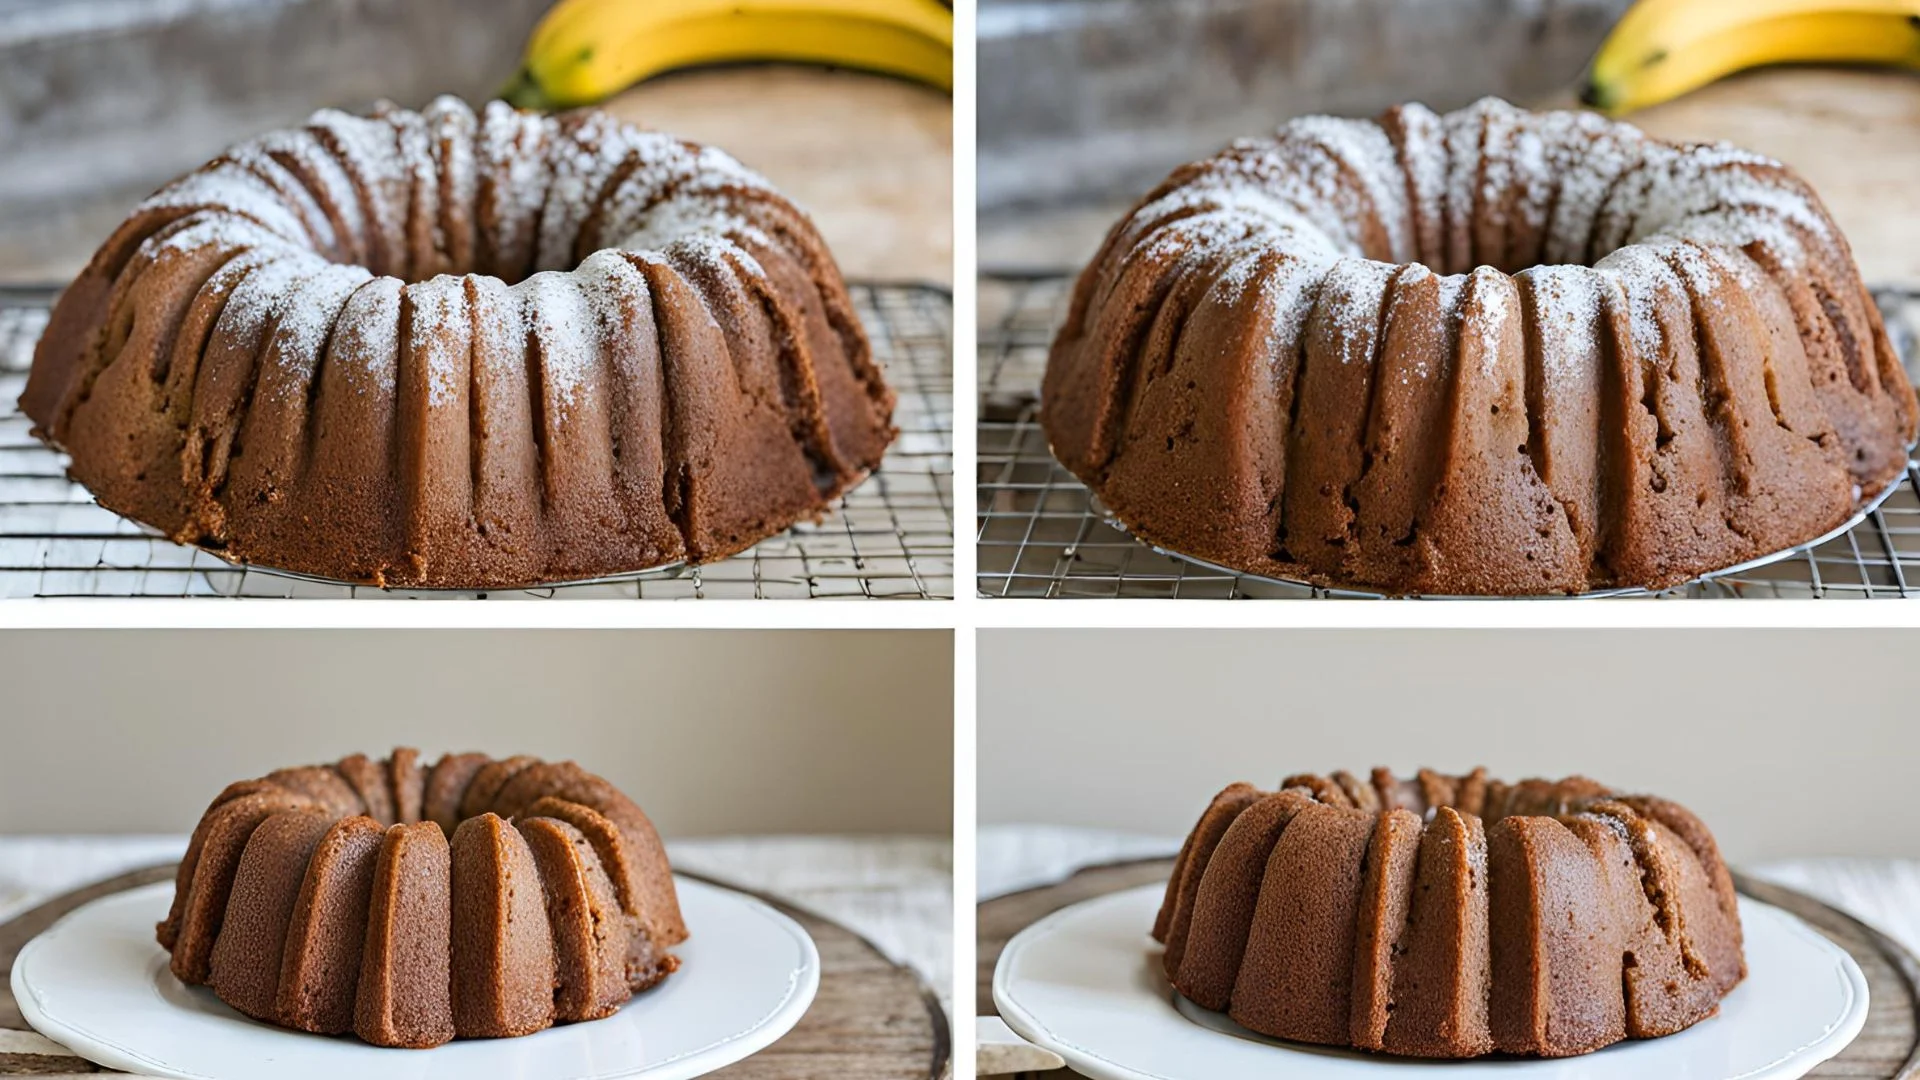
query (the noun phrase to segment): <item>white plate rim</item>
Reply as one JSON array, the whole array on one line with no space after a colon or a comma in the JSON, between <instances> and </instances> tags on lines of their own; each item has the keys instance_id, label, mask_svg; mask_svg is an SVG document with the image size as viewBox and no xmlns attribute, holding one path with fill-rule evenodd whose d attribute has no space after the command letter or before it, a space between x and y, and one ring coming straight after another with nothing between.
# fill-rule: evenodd
<instances>
[{"instance_id":1,"label":"white plate rim","mask_svg":"<svg viewBox=\"0 0 1920 1080\"><path fill-rule=\"evenodd\" d=\"M810 1007L818 991L821 967L817 945L799 923L761 898L711 882L675 874L676 887L708 891L767 921L775 929L786 934L800 951L801 963L789 973L787 989L776 1003L752 1025L730 1035L634 1069L595 1073L581 1080L691 1080L744 1059L766 1048L793 1028ZM88 1061L120 1071L185 1080L221 1080L215 1075L181 1070L47 1012L31 982L34 953L84 920L77 917L110 902L130 903L130 897L171 892L174 883L163 881L103 896L76 907L26 943L15 957L9 984L21 1013L31 1028ZM299 1040L317 1038L309 1033L261 1026L260 1037ZM413 1050L408 1056L431 1054L435 1050Z\"/></svg>"},{"instance_id":2,"label":"white plate rim","mask_svg":"<svg viewBox=\"0 0 1920 1080\"><path fill-rule=\"evenodd\" d=\"M1142 894L1164 895L1165 882L1143 884L1085 900L1057 910L1024 928L1008 941L996 962L991 985L994 1004L1002 1019L1022 1038L1060 1055L1075 1069L1099 1080L1191 1080L1137 1069L1055 1034L1018 999L1012 987L1012 963L1027 947L1054 932L1060 923L1089 916L1099 908L1135 900ZM1743 894L1739 896L1744 922L1749 912L1776 919L1781 927L1805 938L1838 959L1847 990L1846 1010L1814 1039L1772 1061L1723 1080L1784 1080L1799 1077L1840 1053L1859 1036L1867 1021L1870 999L1865 976L1852 956L1791 912ZM1380 1070L1420 1073L1458 1066L1459 1062L1395 1058L1381 1061ZM1560 1059L1513 1059L1520 1065L1545 1060L1579 1062L1580 1057ZM1211 1030L1194 1023L1194 1031ZM1232 1035L1217 1032L1221 1038L1234 1039Z\"/></svg>"}]
</instances>

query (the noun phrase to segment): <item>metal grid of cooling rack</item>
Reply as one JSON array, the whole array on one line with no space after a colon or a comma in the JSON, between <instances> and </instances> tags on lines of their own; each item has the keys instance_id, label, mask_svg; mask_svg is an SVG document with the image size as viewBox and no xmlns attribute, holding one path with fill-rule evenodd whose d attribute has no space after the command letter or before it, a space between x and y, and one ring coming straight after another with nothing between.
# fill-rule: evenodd
<instances>
[{"instance_id":1,"label":"metal grid of cooling rack","mask_svg":"<svg viewBox=\"0 0 1920 1080\"><path fill-rule=\"evenodd\" d=\"M853 284L850 290L887 377L899 396L894 420L901 432L877 472L844 496L819 524L802 523L733 557L672 575L651 575L523 590L476 592L387 590L299 578L256 567L235 566L197 549L174 544L97 505L85 488L66 479L66 457L39 444L15 406L55 292L51 289L0 288L0 510L0 597L433 598L700 598L952 598L953 564L951 294L940 288L917 285Z\"/></svg>"},{"instance_id":2,"label":"metal grid of cooling rack","mask_svg":"<svg viewBox=\"0 0 1920 1080\"><path fill-rule=\"evenodd\" d=\"M1320 588L1282 583L1212 568L1160 553L1109 523L1090 491L1053 459L1038 421L1038 390L1052 336L1063 315L1072 280L1059 274L986 274L979 285L979 414L977 485L977 590L986 597L1328 598L1344 595ZM1910 462L1907 474L1883 504L1848 533L1763 567L1669 590L1662 597L1920 597L1920 467ZM1897 347L1911 368L1920 358L1920 294L1883 290L1875 293Z\"/></svg>"}]
</instances>

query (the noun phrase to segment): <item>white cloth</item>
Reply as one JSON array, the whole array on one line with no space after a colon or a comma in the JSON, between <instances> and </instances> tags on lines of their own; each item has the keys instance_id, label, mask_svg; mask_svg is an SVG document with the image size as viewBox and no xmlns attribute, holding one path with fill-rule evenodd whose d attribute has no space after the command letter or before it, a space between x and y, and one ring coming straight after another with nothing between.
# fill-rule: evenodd
<instances>
[{"instance_id":1,"label":"white cloth","mask_svg":"<svg viewBox=\"0 0 1920 1080\"><path fill-rule=\"evenodd\" d=\"M913 967L951 1013L953 974L953 889L952 844L946 838L774 836L688 840L668 843L674 867L776 897L856 932L896 962Z\"/></svg>"},{"instance_id":2,"label":"white cloth","mask_svg":"<svg viewBox=\"0 0 1920 1080\"><path fill-rule=\"evenodd\" d=\"M1176 856L1182 843L1181 838L1144 835L1070 826L1042 825L990 825L979 828L976 855L976 895L981 901L1062 881L1081 868L1126 860Z\"/></svg>"},{"instance_id":3,"label":"white cloth","mask_svg":"<svg viewBox=\"0 0 1920 1080\"><path fill-rule=\"evenodd\" d=\"M1813 896L1877 929L1920 957L1920 860L1876 858L1822 857L1769 862L1742 868L1751 875Z\"/></svg>"},{"instance_id":4,"label":"white cloth","mask_svg":"<svg viewBox=\"0 0 1920 1080\"><path fill-rule=\"evenodd\" d=\"M776 897L856 932L896 962L910 965L951 1008L953 903L951 842L945 838L774 836L685 840L668 843L674 867ZM63 893L135 869L178 859L186 847L186 836L0 836L0 922Z\"/></svg>"}]
</instances>

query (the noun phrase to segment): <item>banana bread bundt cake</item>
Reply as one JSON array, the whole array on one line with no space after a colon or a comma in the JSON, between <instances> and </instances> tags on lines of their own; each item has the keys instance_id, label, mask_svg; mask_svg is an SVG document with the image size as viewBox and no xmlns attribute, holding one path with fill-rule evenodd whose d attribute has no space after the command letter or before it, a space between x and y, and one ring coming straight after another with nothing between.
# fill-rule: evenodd
<instances>
[{"instance_id":1,"label":"banana bread bundt cake","mask_svg":"<svg viewBox=\"0 0 1920 1080\"><path fill-rule=\"evenodd\" d=\"M877 466L893 436L893 402L830 253L804 213L727 155L588 111L550 117L441 98L420 113L384 106L368 119L323 109L304 126L245 142L142 202L61 297L38 348L21 404L41 437L71 454L71 472L104 506L230 558L329 578L408 586L482 588L576 579L725 556L811 516Z\"/></svg>"},{"instance_id":2,"label":"banana bread bundt cake","mask_svg":"<svg viewBox=\"0 0 1920 1080\"><path fill-rule=\"evenodd\" d=\"M1188 1000L1271 1037L1409 1056L1464 1059L1494 1052L1561 1057L1591 1052L1624 1039L1671 1035L1711 1015L1746 972L1735 887L1709 830L1688 810L1662 798L1622 795L1585 778L1504 784L1482 770L1455 777L1422 770L1410 781L1377 768L1366 781L1346 773L1289 776L1275 793L1236 783L1215 797L1181 849L1153 930L1169 981Z\"/></svg>"},{"instance_id":3,"label":"banana bread bundt cake","mask_svg":"<svg viewBox=\"0 0 1920 1080\"><path fill-rule=\"evenodd\" d=\"M664 848L646 815L613 785L572 763L454 753L423 769L414 750L402 748L381 762L356 754L333 765L291 768L227 786L200 819L178 871L171 910L156 932L174 975L187 984L204 985L241 1013L277 1025L330 1035L351 1032L378 1046L427 1048L455 1038L521 1036L561 1023L602 1018L678 969L679 960L666 950L687 938Z\"/></svg>"},{"instance_id":4,"label":"banana bread bundt cake","mask_svg":"<svg viewBox=\"0 0 1920 1080\"><path fill-rule=\"evenodd\" d=\"M1664 587L1808 541L1836 527L1903 473L1920 409L1845 240L1809 187L1782 164L1724 145L1668 143L1586 112L1529 112L1489 99L1442 117L1416 104L1392 108L1377 122L1311 116L1177 170L1115 227L1079 280L1046 368L1041 418L1054 452L1137 535L1184 554L1255 574L1402 594L1546 594L1625 586Z\"/></svg>"}]
</instances>

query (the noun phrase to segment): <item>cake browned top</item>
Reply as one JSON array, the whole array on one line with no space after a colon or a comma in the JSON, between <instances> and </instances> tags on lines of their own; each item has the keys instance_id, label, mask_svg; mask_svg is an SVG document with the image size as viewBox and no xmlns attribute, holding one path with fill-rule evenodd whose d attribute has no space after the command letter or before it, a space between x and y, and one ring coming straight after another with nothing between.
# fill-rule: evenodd
<instances>
[{"instance_id":1,"label":"cake browned top","mask_svg":"<svg viewBox=\"0 0 1920 1080\"><path fill-rule=\"evenodd\" d=\"M1819 537L1903 474L1920 407L1843 236L1808 185L1781 163L1725 144L1666 142L1588 112L1529 112L1492 99L1443 115L1409 104L1370 121L1307 116L1176 170L1114 227L1078 282L1046 368L1041 415L1053 452L1137 534L1173 550L1256 574L1399 593L1557 593L1615 586L1663 587Z\"/></svg>"},{"instance_id":2,"label":"cake browned top","mask_svg":"<svg viewBox=\"0 0 1920 1080\"><path fill-rule=\"evenodd\" d=\"M190 984L208 984L218 997L256 1019L323 1034L354 1033L378 1046L431 1047L457 1037L510 1037L605 1015L678 969L671 947L688 937L666 855L646 814L612 784L573 763L452 753L423 769L416 751L402 747L383 760L353 754L332 765L284 769L226 787L202 816L179 869L172 908L156 930L175 976Z\"/></svg>"},{"instance_id":3,"label":"cake browned top","mask_svg":"<svg viewBox=\"0 0 1920 1080\"><path fill-rule=\"evenodd\" d=\"M832 256L806 214L728 154L588 110L552 116L440 98L418 113L384 104L370 117L323 109L302 126L250 139L141 202L58 301L20 401L39 435L71 453L71 472L109 508L234 558L325 577L469 589L576 579L722 557L810 515L876 467L892 436L892 399Z\"/></svg>"},{"instance_id":4,"label":"cake browned top","mask_svg":"<svg viewBox=\"0 0 1920 1080\"><path fill-rule=\"evenodd\" d=\"M1180 850L1153 930L1169 982L1187 998L1266 1035L1406 1056L1461 1058L1498 1052L1552 1056L1586 1053L1625 1039L1668 1035L1707 1018L1746 973L1737 897L1713 835L1695 815L1665 798L1622 794L1584 777L1504 783L1479 770L1459 776L1424 770L1407 779L1378 768L1366 779L1347 772L1290 775L1275 792L1233 784L1214 797Z\"/></svg>"}]
</instances>

